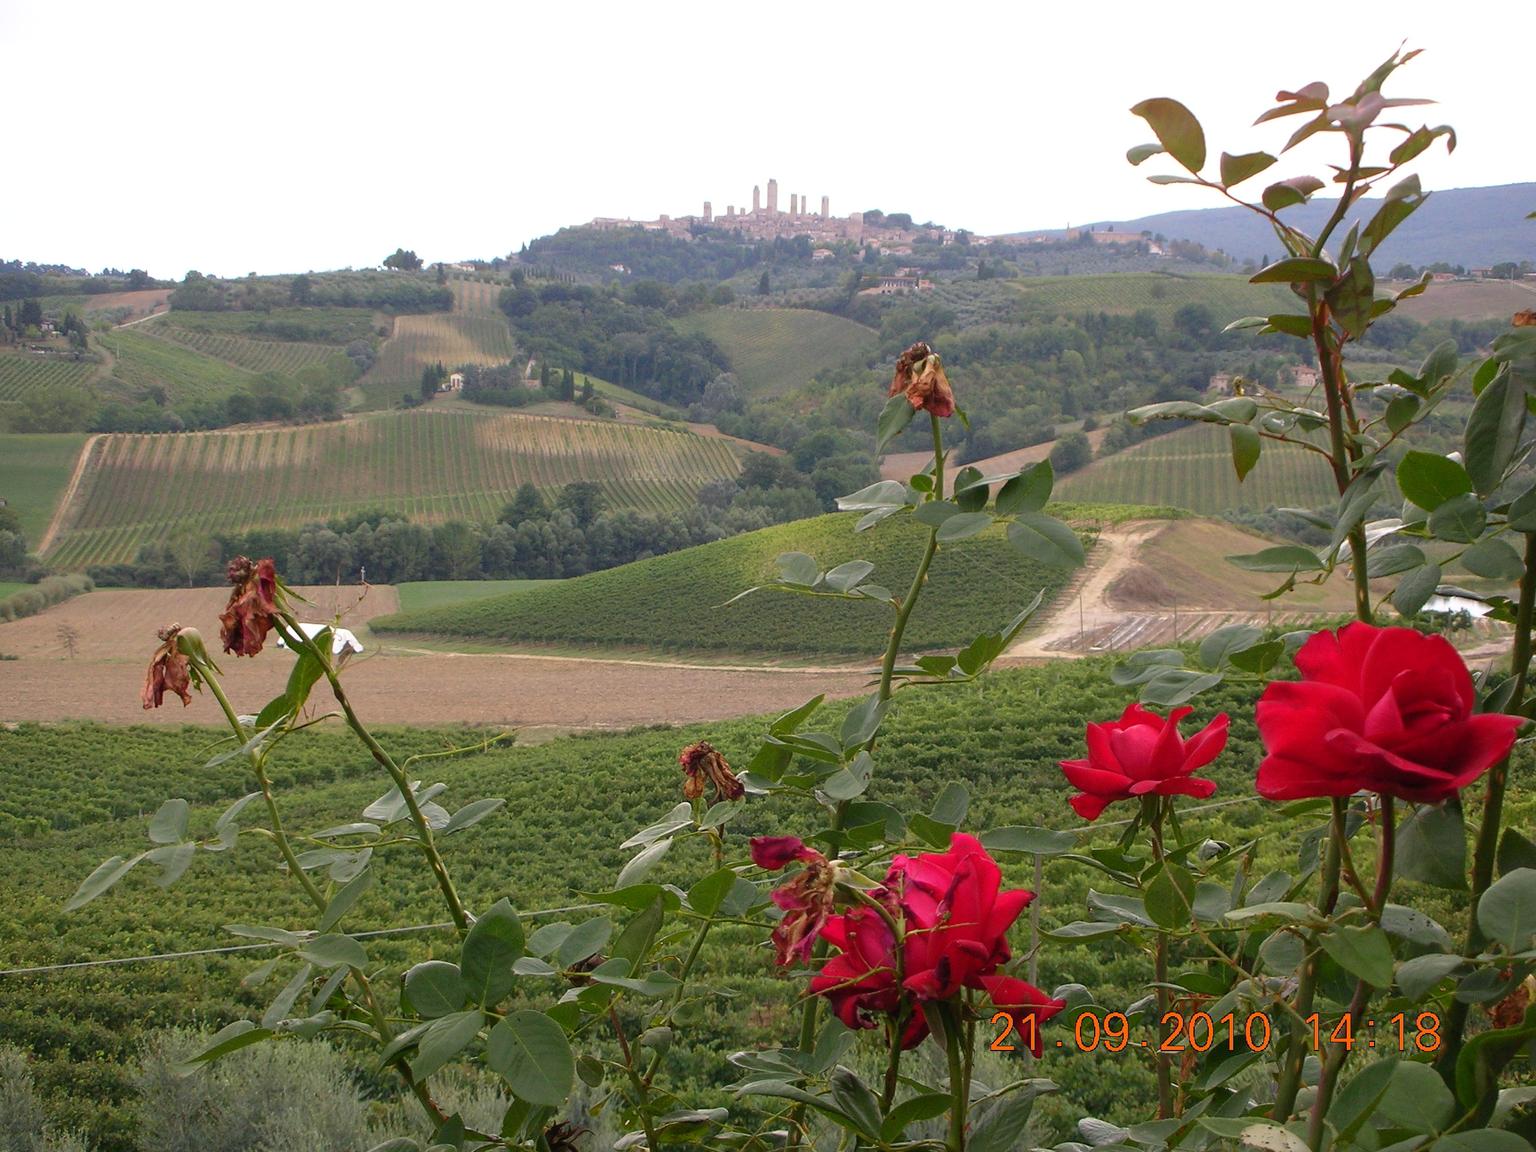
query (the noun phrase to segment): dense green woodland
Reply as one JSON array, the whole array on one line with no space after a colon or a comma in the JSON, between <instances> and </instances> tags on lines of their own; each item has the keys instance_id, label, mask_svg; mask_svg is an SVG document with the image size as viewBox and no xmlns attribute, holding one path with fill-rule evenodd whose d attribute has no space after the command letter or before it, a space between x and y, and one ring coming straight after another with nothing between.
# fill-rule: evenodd
<instances>
[{"instance_id":1,"label":"dense green woodland","mask_svg":"<svg viewBox=\"0 0 1536 1152\"><path fill-rule=\"evenodd\" d=\"M208 829L223 806L252 787L233 762L203 770L220 737L208 729L115 729L88 725L0 731L0 760L13 768L0 803L0 968L228 944L224 922L305 924L307 910L295 886L273 882L271 849L250 835L229 856L205 856L168 892L137 876L77 915L59 911L74 886L106 855L142 846L147 815L168 795L194 802L193 830ZM687 729L570 738L536 748L477 752L420 766L423 777L448 783L450 808L482 796L505 796L508 807L445 848L468 901L479 908L504 895L527 911L579 902L578 892L605 889L627 857L618 841L669 809L678 799L677 749L705 736L739 764L755 747L765 721L749 719ZM1055 761L1080 754L1083 724L1119 713L1129 697L1109 683L1102 661L1003 672L972 688L901 694L870 798L909 812L928 811L943 780L958 777L971 789L970 829L1021 823L1082 829L1089 844L1108 844L1116 828L1080 825ZM145 1028L194 1021L210 1027L260 1012L276 986L241 990L237 981L259 964L259 954L0 979L0 1033L32 1050L47 1105L57 1121L88 1129L106 1152L127 1152L134 1144L130 1085L137 1038ZM724 1054L786 1035L800 978L775 972L765 945L747 970L718 973L739 999L715 1001L668 1055L669 1070L720 1089L733 1078ZM275 756L285 818L296 830L345 823L385 790L363 750L339 733L300 733ZM1128 1121L1145 1108L1152 1074L1128 1055L1069 1055L1051 1048L1041 1069L1064 1089L1041 1107L1041 1142L1068 1137L1070 1121L1083 1112ZM1145 959L1125 944L1103 937L1084 944L1045 943L1039 983L1086 983L1104 1005L1122 1006L1142 994ZM355 931L437 919L431 880L406 849L381 849L380 881L345 924ZM1258 869L1290 868L1307 819L1277 820L1273 805L1247 801L1190 818L1202 833L1231 842L1260 840ZM1221 710L1233 715L1232 742L1214 770L1219 800L1248 796L1259 749L1251 721L1251 692L1227 686L1203 701L1195 723ZM1045 926L1083 918L1088 874L1066 863L1047 863L1041 906ZM797 829L803 816L787 801L751 802L732 827L728 857L744 859L746 836ZM448 936L368 943L373 966L389 974L450 944ZM479 736L410 729L382 737L397 755L448 748ZM712 867L693 846L665 861L662 879L686 882ZM742 929L713 934L706 964L741 958ZM1526 794L1509 818L1515 827L1536 818L1536 803ZM1448 918L1450 894L1424 892L1429 908ZM542 1000L558 993L547 981L529 981L529 994ZM1027 863L1011 861L1009 882L1029 883ZM187 715L206 720L212 704L199 699ZM377 1093L393 1092L393 1082L363 1075ZM241 700L238 669L229 688Z\"/></svg>"}]
</instances>

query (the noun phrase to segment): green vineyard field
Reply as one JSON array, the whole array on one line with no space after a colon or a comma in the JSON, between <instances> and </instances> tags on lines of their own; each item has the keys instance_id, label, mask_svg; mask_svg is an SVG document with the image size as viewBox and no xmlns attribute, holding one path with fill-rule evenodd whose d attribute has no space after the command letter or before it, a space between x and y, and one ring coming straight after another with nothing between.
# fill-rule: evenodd
<instances>
[{"instance_id":1,"label":"green vineyard field","mask_svg":"<svg viewBox=\"0 0 1536 1152\"><path fill-rule=\"evenodd\" d=\"M740 591L774 580L776 555L790 551L808 552L824 569L858 557L877 565L870 582L898 590L910 583L926 529L907 518L859 535L853 534L854 514L835 514L776 526L581 577L520 588L510 594L371 621L374 631L420 632L490 640L823 656L865 653L890 620L889 608L874 603L810 599L769 589L728 605ZM915 612L908 633L913 648L964 643L979 632L998 629L1041 589L1052 595L1072 574L1024 559L995 528L972 541L941 549L930 572L928 592Z\"/></svg>"},{"instance_id":2,"label":"green vineyard field","mask_svg":"<svg viewBox=\"0 0 1536 1152\"><path fill-rule=\"evenodd\" d=\"M499 298L505 284L498 282L487 282L476 280L455 278L449 281L449 286L454 296L454 313L500 315Z\"/></svg>"},{"instance_id":3,"label":"green vineyard field","mask_svg":"<svg viewBox=\"0 0 1536 1152\"><path fill-rule=\"evenodd\" d=\"M164 386L174 400L222 398L246 386L255 376L251 371L146 331L161 322L157 320L136 328L116 329L99 338L99 344L114 358L113 377L122 383L138 390Z\"/></svg>"},{"instance_id":4,"label":"green vineyard field","mask_svg":"<svg viewBox=\"0 0 1536 1152\"><path fill-rule=\"evenodd\" d=\"M77 433L0 434L0 496L20 517L23 531L31 547L35 547L42 536L65 489L86 436Z\"/></svg>"},{"instance_id":5,"label":"green vineyard field","mask_svg":"<svg viewBox=\"0 0 1536 1152\"><path fill-rule=\"evenodd\" d=\"M878 338L873 330L843 318L816 311L797 309L744 309L720 308L678 319L675 324L682 332L703 334L714 340L729 357L736 377L749 392L774 395L801 386L819 371L854 361L865 361L873 354Z\"/></svg>"},{"instance_id":6,"label":"green vineyard field","mask_svg":"<svg viewBox=\"0 0 1536 1152\"><path fill-rule=\"evenodd\" d=\"M65 354L39 354L20 349L0 353L0 402L20 400L35 390L63 387L84 387L100 369L100 365L90 360L74 361Z\"/></svg>"},{"instance_id":7,"label":"green vineyard field","mask_svg":"<svg viewBox=\"0 0 1536 1152\"><path fill-rule=\"evenodd\" d=\"M86 472L48 561L61 569L131 560L141 545L185 528L204 533L267 527L295 527L371 508L397 511L425 523L457 519L489 523L525 481L550 490L581 479L600 484L609 507L658 511L687 509L704 483L737 474L740 464L727 442L679 432L613 423L519 415L426 411L383 414L326 425L195 434L102 436L94 445Z\"/></svg>"},{"instance_id":8,"label":"green vineyard field","mask_svg":"<svg viewBox=\"0 0 1536 1152\"><path fill-rule=\"evenodd\" d=\"M306 368L322 364L330 357L341 354L341 348L331 345L291 341L252 339L203 331L193 331L157 322L155 334L206 355L256 373L273 372L290 376Z\"/></svg>"},{"instance_id":9,"label":"green vineyard field","mask_svg":"<svg viewBox=\"0 0 1536 1152\"><path fill-rule=\"evenodd\" d=\"M1170 505L1203 514L1216 515L1228 510L1262 511L1272 506L1326 507L1337 503L1338 492L1324 458L1300 448L1265 440L1259 465L1240 484L1233 466L1228 432L1216 426L1198 425L1161 436L1101 460L1063 478L1058 485L1058 493L1067 500ZM1381 491L1383 500L1396 499L1396 489L1389 484Z\"/></svg>"}]
</instances>

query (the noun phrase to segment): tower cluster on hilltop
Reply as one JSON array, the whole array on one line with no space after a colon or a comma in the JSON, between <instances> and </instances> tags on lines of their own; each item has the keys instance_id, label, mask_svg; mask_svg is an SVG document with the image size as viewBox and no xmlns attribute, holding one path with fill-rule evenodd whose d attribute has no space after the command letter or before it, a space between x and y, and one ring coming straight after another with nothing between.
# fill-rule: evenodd
<instances>
[{"instance_id":1,"label":"tower cluster on hilltop","mask_svg":"<svg viewBox=\"0 0 1536 1152\"><path fill-rule=\"evenodd\" d=\"M846 218L833 218L830 213L830 198L821 196L819 213L811 211L809 197L791 192L787 211L780 211L777 179L767 180L765 205L762 185L753 185L751 211L729 203L724 214L715 215L711 201L704 200L702 214L673 217L664 214L654 221L599 217L592 220L585 226L600 230L640 227L689 239L699 227L739 232L746 239L759 240L806 235L814 240L862 242L867 238L863 212L850 213Z\"/></svg>"}]
</instances>

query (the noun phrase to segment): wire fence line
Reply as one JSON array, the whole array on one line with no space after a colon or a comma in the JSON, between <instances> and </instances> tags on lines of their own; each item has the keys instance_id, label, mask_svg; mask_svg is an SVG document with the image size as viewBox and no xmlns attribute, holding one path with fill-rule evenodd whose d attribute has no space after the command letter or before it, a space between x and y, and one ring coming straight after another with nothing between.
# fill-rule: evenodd
<instances>
[{"instance_id":1,"label":"wire fence line","mask_svg":"<svg viewBox=\"0 0 1536 1152\"><path fill-rule=\"evenodd\" d=\"M289 946L277 941L260 941L247 944L135 956L93 959L56 964L0 969L0 977L46 974L63 971L110 967L211 956L226 955ZM348 934L355 939L370 939L451 929L455 927L451 921L362 931ZM532 919L544 916L607 908L602 904L578 904L518 913L521 919ZM1259 801L1262 797L1254 795L1197 805L1182 810L1181 815L1189 815ZM1133 823L1132 818L1094 824L1098 828L1123 827ZM1080 827L1072 829L1054 829L1050 831L1083 831L1088 830Z\"/></svg>"}]
</instances>

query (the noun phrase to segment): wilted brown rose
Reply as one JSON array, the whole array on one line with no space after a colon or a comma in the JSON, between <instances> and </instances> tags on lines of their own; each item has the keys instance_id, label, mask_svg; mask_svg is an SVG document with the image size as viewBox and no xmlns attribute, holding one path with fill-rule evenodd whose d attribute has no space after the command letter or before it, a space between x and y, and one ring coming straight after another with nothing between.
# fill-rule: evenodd
<instances>
[{"instance_id":1,"label":"wilted brown rose","mask_svg":"<svg viewBox=\"0 0 1536 1152\"><path fill-rule=\"evenodd\" d=\"M1531 1004L1533 989L1536 989L1536 978L1528 976L1507 995L1488 1010L1490 1022L1495 1029L1513 1028L1521 1023L1524 1019L1527 1007ZM1501 974L1501 978L1508 978L1512 969L1505 968Z\"/></svg>"},{"instance_id":2,"label":"wilted brown rose","mask_svg":"<svg viewBox=\"0 0 1536 1152\"><path fill-rule=\"evenodd\" d=\"M909 347L898 359L889 395L893 396L904 392L913 410L924 409L939 417L949 417L955 412L954 397L940 358L927 343L919 342Z\"/></svg>"},{"instance_id":3,"label":"wilted brown rose","mask_svg":"<svg viewBox=\"0 0 1536 1152\"><path fill-rule=\"evenodd\" d=\"M687 799L696 799L702 796L706 779L713 785L717 800L735 800L744 795L744 787L738 779L723 756L706 741L700 741L685 748L679 755L679 761L685 773L684 794Z\"/></svg>"},{"instance_id":4,"label":"wilted brown rose","mask_svg":"<svg viewBox=\"0 0 1536 1152\"><path fill-rule=\"evenodd\" d=\"M224 651L240 656L254 656L261 651L268 633L275 624L277 580L274 562L269 558L254 562L243 556L237 556L228 566L228 579L234 587L225 611L220 618Z\"/></svg>"},{"instance_id":5,"label":"wilted brown rose","mask_svg":"<svg viewBox=\"0 0 1536 1152\"><path fill-rule=\"evenodd\" d=\"M1512 324L1517 327L1536 326L1536 310L1525 310L1515 314L1512 320Z\"/></svg>"},{"instance_id":6,"label":"wilted brown rose","mask_svg":"<svg viewBox=\"0 0 1536 1152\"><path fill-rule=\"evenodd\" d=\"M185 707L191 703L190 686L191 670L188 658L180 649L178 642L181 626L174 624L158 631L157 636L162 642L153 655L146 674L142 695L143 709L160 707L167 689L180 696Z\"/></svg>"}]
</instances>

